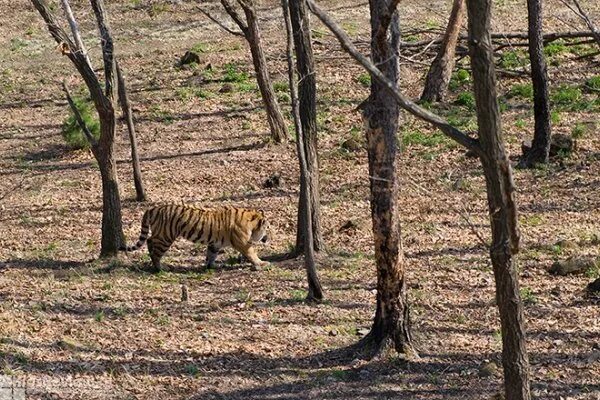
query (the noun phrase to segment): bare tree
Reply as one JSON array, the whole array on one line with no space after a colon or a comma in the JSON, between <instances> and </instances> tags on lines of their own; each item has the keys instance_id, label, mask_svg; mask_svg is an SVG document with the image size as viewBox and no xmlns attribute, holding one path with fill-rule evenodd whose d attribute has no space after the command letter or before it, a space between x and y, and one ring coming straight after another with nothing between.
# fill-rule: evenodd
<instances>
[{"instance_id":1,"label":"bare tree","mask_svg":"<svg viewBox=\"0 0 600 400\"><path fill-rule=\"evenodd\" d=\"M102 0L91 0L91 5L95 15L100 34L104 67L104 89L99 78L95 73L80 35L78 27L70 7L68 0L61 0L73 35L73 39L62 29L45 0L31 0L33 4L45 21L52 36L61 47L64 53L73 63L88 87L91 97L99 116L100 126L100 136L98 140L90 138L92 152L98 163L102 180L103 204L101 256L112 256L117 254L118 249L124 241L121 217L121 203L118 184L116 165L114 157L114 141L116 129L116 122L114 104L114 53L112 37L106 20L106 16Z\"/></svg>"},{"instance_id":2,"label":"bare tree","mask_svg":"<svg viewBox=\"0 0 600 400\"><path fill-rule=\"evenodd\" d=\"M254 67L258 84L266 110L268 122L271 130L272 139L277 143L286 141L289 137L285 122L278 103L276 97L268 70L268 65L264 54L258 22L257 16L254 7L253 0L237 0L245 15L245 22L242 18L232 3L228 0L221 0L221 3L226 11L238 26L242 32L250 47Z\"/></svg>"},{"instance_id":3,"label":"bare tree","mask_svg":"<svg viewBox=\"0 0 600 400\"><path fill-rule=\"evenodd\" d=\"M301 254L304 250L306 239L305 234L307 230L304 225L305 221L303 217L306 208L310 206L314 249L318 252L324 248L320 217L320 202L319 169L316 112L316 79L309 16L305 0L294 0L289 3L289 11L293 35L298 74L298 87L300 122L303 134L302 143L309 173L307 181L301 181L301 192L308 184L310 196L306 199L311 203L309 205L300 198L298 210L298 223L295 254Z\"/></svg>"},{"instance_id":4,"label":"bare tree","mask_svg":"<svg viewBox=\"0 0 600 400\"><path fill-rule=\"evenodd\" d=\"M300 167L300 177L301 181L300 198L300 203L305 206L299 207L298 226L298 230L303 229L302 236L305 240L303 247L309 289L307 297L307 301L322 301L323 297L323 293L316 267L313 242L313 223L311 222L312 206L310 199L313 188L310 182L312 172L308 166L303 119L300 106L297 85L295 77L292 51L294 47L293 40L293 31L288 0L282 0L282 5L283 13L286 25L287 41L286 55L288 66L289 82L294 123L297 136L296 143ZM303 0L294 1L296 7ZM305 7L303 3L304 12L306 12Z\"/></svg>"},{"instance_id":5,"label":"bare tree","mask_svg":"<svg viewBox=\"0 0 600 400\"><path fill-rule=\"evenodd\" d=\"M520 235L518 227L517 208L511 166L504 148L501 130L501 119L497 100L495 66L490 33L492 0L467 0L470 56L473 73L479 136L484 155L481 159L485 177L492 234L490 253L496 284L496 299L500 314L503 349L502 355L505 383L506 400L527 400L531 398L529 383L529 366L526 344L522 302L520 298L518 278L514 257L518 251Z\"/></svg>"},{"instance_id":6,"label":"bare tree","mask_svg":"<svg viewBox=\"0 0 600 400\"><path fill-rule=\"evenodd\" d=\"M369 165L370 190L371 194L370 199L377 272L377 303L374 321L370 333L362 340L367 349L377 353L389 344L400 353L412 356L415 352L411 342L409 310L405 274L406 265L402 249L401 232L398 201L398 181L396 175L397 135L400 110L398 104L382 82L372 78L370 96L360 107L365 124ZM400 37L399 19L396 10L399 0L370 0L371 42L371 60L396 89L399 77L399 61L398 56Z\"/></svg>"},{"instance_id":7,"label":"bare tree","mask_svg":"<svg viewBox=\"0 0 600 400\"><path fill-rule=\"evenodd\" d=\"M428 72L425 83L423 92L421 96L421 101L444 101L446 96L453 69L455 64L455 56L456 48L465 12L465 0L454 0L451 12L446 30L436 57L432 63Z\"/></svg>"},{"instance_id":8,"label":"bare tree","mask_svg":"<svg viewBox=\"0 0 600 400\"><path fill-rule=\"evenodd\" d=\"M531 148L524 153L519 163L519 167L529 168L533 167L537 164L548 162L551 142L550 104L549 100L547 68L544 54L542 26L542 0L527 0L528 14L529 52L531 67L531 74L534 97L534 116L535 120L534 135Z\"/></svg>"},{"instance_id":9,"label":"bare tree","mask_svg":"<svg viewBox=\"0 0 600 400\"><path fill-rule=\"evenodd\" d=\"M137 148L137 140L132 110L129 100L124 76L123 75L119 64L115 59L115 67L118 84L119 103L120 103L123 115L126 121L130 141L134 183L136 191L136 200L141 202L147 199L142 179Z\"/></svg>"},{"instance_id":10,"label":"bare tree","mask_svg":"<svg viewBox=\"0 0 600 400\"><path fill-rule=\"evenodd\" d=\"M343 48L371 74L402 108L419 118L434 125L450 138L474 152L481 160L486 178L492 235L492 245L490 249L490 256L493 264L496 284L497 301L500 312L503 343L503 362L507 400L522 399L530 399L528 360L525 343L525 334L522 307L513 256L518 251L519 239L517 214L511 168L506 155L501 135L499 113L495 85L495 74L490 33L490 0L468 0L469 26L469 39L473 64L480 139L474 139L452 126L447 121L415 104L399 92L394 82L388 79L368 58L361 54L344 31L322 10L311 0L306 1L313 13L334 33Z\"/></svg>"}]
</instances>

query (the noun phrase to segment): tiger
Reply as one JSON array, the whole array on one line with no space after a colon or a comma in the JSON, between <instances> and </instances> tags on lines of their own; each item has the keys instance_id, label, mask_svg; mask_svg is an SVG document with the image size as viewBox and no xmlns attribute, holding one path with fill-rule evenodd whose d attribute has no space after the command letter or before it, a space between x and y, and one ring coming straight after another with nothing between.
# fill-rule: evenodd
<instances>
[{"instance_id":1,"label":"tiger","mask_svg":"<svg viewBox=\"0 0 600 400\"><path fill-rule=\"evenodd\" d=\"M258 210L226 206L214 208L203 208L192 205L178 204L164 204L149 209L143 214L139 239L134 245L121 247L119 251L130 252L140 249L146 241L152 264L152 272L158 272L162 269L161 258L178 237L183 237L193 242L207 245L205 268L212 268L220 250L226 247L233 247L251 262L253 271L269 264L258 257L253 245L259 242L266 243L269 239L268 234L269 224L262 210ZM148 237L150 230L152 235Z\"/></svg>"}]
</instances>

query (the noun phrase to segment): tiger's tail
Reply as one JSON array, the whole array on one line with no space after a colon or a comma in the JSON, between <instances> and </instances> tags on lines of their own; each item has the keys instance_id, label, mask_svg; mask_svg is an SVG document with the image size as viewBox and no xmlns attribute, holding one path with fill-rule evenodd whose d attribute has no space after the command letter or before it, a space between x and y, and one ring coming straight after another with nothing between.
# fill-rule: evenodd
<instances>
[{"instance_id":1,"label":"tiger's tail","mask_svg":"<svg viewBox=\"0 0 600 400\"><path fill-rule=\"evenodd\" d=\"M123 246L119 248L119 252L120 251L128 252L137 250L141 248L144 244L147 241L150 229L150 214L148 209L144 214L142 220L141 228L141 232L137 242L132 246Z\"/></svg>"}]
</instances>

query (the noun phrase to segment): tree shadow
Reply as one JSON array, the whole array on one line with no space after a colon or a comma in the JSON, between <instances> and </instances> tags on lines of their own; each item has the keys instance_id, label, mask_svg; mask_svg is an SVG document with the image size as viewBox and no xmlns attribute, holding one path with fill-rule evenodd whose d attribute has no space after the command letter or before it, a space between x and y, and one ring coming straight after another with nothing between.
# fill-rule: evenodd
<instances>
[{"instance_id":1,"label":"tree shadow","mask_svg":"<svg viewBox=\"0 0 600 400\"><path fill-rule=\"evenodd\" d=\"M58 260L46 258L32 259L13 258L6 261L0 262L0 269L5 268L29 270L35 269L46 270L81 270L89 266L89 263L95 260L84 261L64 260Z\"/></svg>"}]
</instances>

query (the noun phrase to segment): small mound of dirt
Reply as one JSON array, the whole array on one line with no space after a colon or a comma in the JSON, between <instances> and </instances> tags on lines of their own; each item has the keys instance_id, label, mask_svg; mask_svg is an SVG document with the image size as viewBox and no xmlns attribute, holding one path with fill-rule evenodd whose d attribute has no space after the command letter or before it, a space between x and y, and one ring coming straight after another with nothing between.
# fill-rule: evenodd
<instances>
[{"instance_id":1,"label":"small mound of dirt","mask_svg":"<svg viewBox=\"0 0 600 400\"><path fill-rule=\"evenodd\" d=\"M282 180L280 175L278 174L274 174L267 178L263 184L263 187L268 189L273 188L277 188L281 187L282 183Z\"/></svg>"},{"instance_id":2,"label":"small mound of dirt","mask_svg":"<svg viewBox=\"0 0 600 400\"><path fill-rule=\"evenodd\" d=\"M200 58L199 54L193 51L186 51L186 52L181 58L178 64L179 68L185 65L196 64L200 64Z\"/></svg>"},{"instance_id":3,"label":"small mound of dirt","mask_svg":"<svg viewBox=\"0 0 600 400\"><path fill-rule=\"evenodd\" d=\"M573 274L582 273L590 269L595 268L598 262L597 258L591 257L579 257L575 256L569 258L565 260L559 261L554 262L549 271L551 274L565 276L569 274Z\"/></svg>"}]
</instances>

